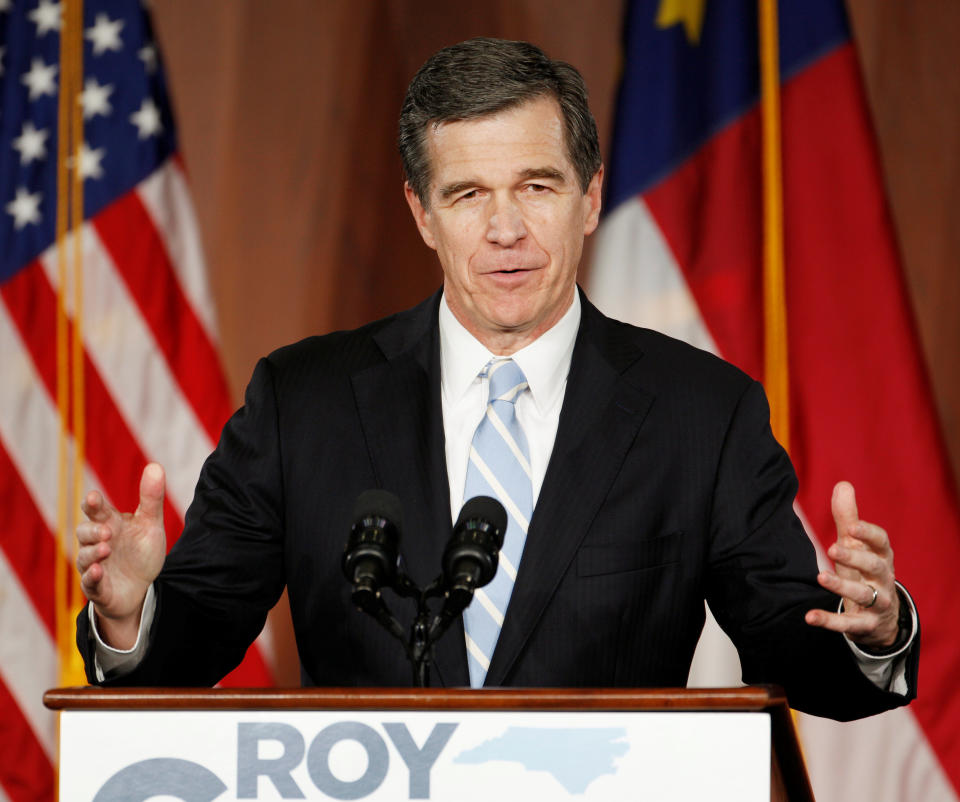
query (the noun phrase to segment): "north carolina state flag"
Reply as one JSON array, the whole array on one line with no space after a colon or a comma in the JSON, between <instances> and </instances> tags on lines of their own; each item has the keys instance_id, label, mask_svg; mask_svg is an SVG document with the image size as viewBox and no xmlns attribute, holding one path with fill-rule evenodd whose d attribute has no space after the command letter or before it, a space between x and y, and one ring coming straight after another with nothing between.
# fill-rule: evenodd
<instances>
[{"instance_id":1,"label":"north carolina state flag","mask_svg":"<svg viewBox=\"0 0 960 802\"><path fill-rule=\"evenodd\" d=\"M785 0L779 3L780 115L790 449L800 480L798 506L813 541L826 547L836 537L828 505L833 484L843 478L855 483L861 516L887 528L895 550L897 575L914 596L923 624L919 698L908 707L847 726L803 716L799 723L817 800L957 800L960 787L960 655L957 632L960 604L955 577L960 561L960 516L908 302L883 192L869 119L843 6L831 0ZM630 4L625 31L625 62L609 174L607 214L600 231L587 293L608 315L666 332L716 352L758 378L764 377L763 213L757 0L636 0Z\"/></svg>"}]
</instances>

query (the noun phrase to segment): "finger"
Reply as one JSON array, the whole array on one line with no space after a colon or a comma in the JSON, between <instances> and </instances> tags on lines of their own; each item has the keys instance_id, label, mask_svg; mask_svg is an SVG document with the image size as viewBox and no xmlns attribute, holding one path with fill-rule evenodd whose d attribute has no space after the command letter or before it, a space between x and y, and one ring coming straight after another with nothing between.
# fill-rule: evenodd
<instances>
[{"instance_id":1,"label":"finger","mask_svg":"<svg viewBox=\"0 0 960 802\"><path fill-rule=\"evenodd\" d=\"M95 561L86 571L82 573L80 579L81 589L85 596L90 599L95 599L98 593L103 575L103 566L99 563Z\"/></svg>"},{"instance_id":2,"label":"finger","mask_svg":"<svg viewBox=\"0 0 960 802\"><path fill-rule=\"evenodd\" d=\"M97 491L89 491L81 503L81 508L84 513L90 520L103 523L109 520L112 515L116 513L115 508L105 500L101 493Z\"/></svg>"},{"instance_id":3,"label":"finger","mask_svg":"<svg viewBox=\"0 0 960 802\"><path fill-rule=\"evenodd\" d=\"M880 526L863 521L860 521L857 525L850 530L848 534L856 540L862 543L877 553L884 554L890 550L890 545L889 538L886 531Z\"/></svg>"},{"instance_id":4,"label":"finger","mask_svg":"<svg viewBox=\"0 0 960 802\"><path fill-rule=\"evenodd\" d=\"M837 539L842 542L849 535L851 528L858 523L859 518L854 488L849 482L841 481L836 484L833 491L831 502L831 509L837 531Z\"/></svg>"},{"instance_id":5,"label":"finger","mask_svg":"<svg viewBox=\"0 0 960 802\"><path fill-rule=\"evenodd\" d=\"M807 624L851 636L870 634L876 626L877 615L869 611L855 615L848 613L831 613L823 610L815 609L807 612L804 618Z\"/></svg>"},{"instance_id":6,"label":"finger","mask_svg":"<svg viewBox=\"0 0 960 802\"><path fill-rule=\"evenodd\" d=\"M162 525L165 478L163 467L156 463L149 463L143 471L140 483L140 498L137 513L155 521Z\"/></svg>"},{"instance_id":7,"label":"finger","mask_svg":"<svg viewBox=\"0 0 960 802\"><path fill-rule=\"evenodd\" d=\"M98 563L107 558L110 554L110 548L108 544L104 543L98 543L90 546L85 546L78 549L76 560L76 566L78 571L82 574L86 572L93 564Z\"/></svg>"},{"instance_id":8,"label":"finger","mask_svg":"<svg viewBox=\"0 0 960 802\"><path fill-rule=\"evenodd\" d=\"M844 598L845 602L850 601L865 609L885 609L888 605L888 595L884 588L878 585L876 601L874 601L874 586L862 581L855 581L844 579L835 574L828 572L821 572L818 576L819 585Z\"/></svg>"},{"instance_id":9,"label":"finger","mask_svg":"<svg viewBox=\"0 0 960 802\"><path fill-rule=\"evenodd\" d=\"M102 541L109 540L111 536L111 531L109 526L95 522L89 521L78 524L76 531L78 541L81 546L91 545Z\"/></svg>"},{"instance_id":10,"label":"finger","mask_svg":"<svg viewBox=\"0 0 960 802\"><path fill-rule=\"evenodd\" d=\"M834 543L828 550L828 555L834 560L836 571L847 579L855 579L860 576L885 582L890 573L889 566L886 560L872 551L849 548Z\"/></svg>"}]
</instances>

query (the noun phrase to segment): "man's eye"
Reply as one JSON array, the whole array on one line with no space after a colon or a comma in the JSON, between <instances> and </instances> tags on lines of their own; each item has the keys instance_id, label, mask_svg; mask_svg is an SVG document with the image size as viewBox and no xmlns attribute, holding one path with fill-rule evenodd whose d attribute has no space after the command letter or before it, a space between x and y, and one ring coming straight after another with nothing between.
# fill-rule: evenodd
<instances>
[{"instance_id":1,"label":"man's eye","mask_svg":"<svg viewBox=\"0 0 960 802\"><path fill-rule=\"evenodd\" d=\"M537 194L544 193L550 189L546 185L536 184L527 184L527 189L532 192Z\"/></svg>"}]
</instances>

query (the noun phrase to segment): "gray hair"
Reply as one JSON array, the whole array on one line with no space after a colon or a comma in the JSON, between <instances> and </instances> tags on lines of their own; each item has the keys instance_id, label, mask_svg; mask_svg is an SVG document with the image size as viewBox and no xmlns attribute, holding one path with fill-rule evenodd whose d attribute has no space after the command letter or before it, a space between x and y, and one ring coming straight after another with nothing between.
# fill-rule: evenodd
<instances>
[{"instance_id":1,"label":"gray hair","mask_svg":"<svg viewBox=\"0 0 960 802\"><path fill-rule=\"evenodd\" d=\"M475 38L442 49L428 59L412 79L403 102L399 122L398 145L407 181L424 206L428 205L431 168L426 146L426 132L428 126L489 116L541 97L553 97L561 109L567 154L576 171L581 190L585 193L591 180L602 164L596 124L588 105L586 86L580 73L568 63L549 59L542 50L526 42L487 38Z\"/></svg>"}]
</instances>

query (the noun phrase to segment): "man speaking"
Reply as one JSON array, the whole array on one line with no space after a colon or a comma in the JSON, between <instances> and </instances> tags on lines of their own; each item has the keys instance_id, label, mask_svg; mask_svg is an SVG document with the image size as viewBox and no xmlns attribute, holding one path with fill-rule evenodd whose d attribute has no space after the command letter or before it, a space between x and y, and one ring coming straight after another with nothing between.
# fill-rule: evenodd
<instances>
[{"instance_id":1,"label":"man speaking","mask_svg":"<svg viewBox=\"0 0 960 802\"><path fill-rule=\"evenodd\" d=\"M852 486L841 482L830 501L839 536L829 552L837 571L818 574L813 549L792 509L797 477L771 432L761 385L725 362L660 334L607 319L575 285L583 241L598 225L603 173L597 135L581 75L526 43L477 38L439 51L413 77L398 126L406 197L422 239L437 253L445 276L441 291L414 308L354 331L311 338L278 351L258 363L244 400L204 466L181 538L164 561L163 472L158 465L146 466L136 513L120 514L93 491L86 497L77 563L90 604L78 620L78 641L91 681L122 685L203 685L215 683L239 662L286 585L305 685L406 685L410 677L404 654L388 634L353 609L340 564L354 501L363 490L381 488L397 494L403 506L401 557L405 571L422 586L437 574L452 522L464 501L481 494L499 498L509 521L496 576L475 598L454 631L437 644L432 679L445 686L683 686L703 622L705 599L739 650L745 683L780 683L796 709L847 719L905 704L915 695L919 627L910 598L894 582L892 550L883 529L859 519Z\"/></svg>"}]
</instances>

